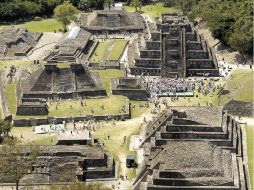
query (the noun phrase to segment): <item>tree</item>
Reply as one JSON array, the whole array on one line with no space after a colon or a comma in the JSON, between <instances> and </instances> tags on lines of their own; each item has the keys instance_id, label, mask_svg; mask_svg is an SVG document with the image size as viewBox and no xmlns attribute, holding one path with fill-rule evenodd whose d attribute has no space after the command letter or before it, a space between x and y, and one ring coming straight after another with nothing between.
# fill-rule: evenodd
<instances>
[{"instance_id":1,"label":"tree","mask_svg":"<svg viewBox=\"0 0 254 190\"><path fill-rule=\"evenodd\" d=\"M5 121L3 120L1 121L0 122L0 140L4 139L3 138L8 136L10 131L12 127L11 123L9 121Z\"/></svg>"},{"instance_id":2,"label":"tree","mask_svg":"<svg viewBox=\"0 0 254 190\"><path fill-rule=\"evenodd\" d=\"M86 0L80 0L80 2L78 4L78 9L82 11L88 11L89 9L89 2Z\"/></svg>"},{"instance_id":3,"label":"tree","mask_svg":"<svg viewBox=\"0 0 254 190\"><path fill-rule=\"evenodd\" d=\"M40 151L38 146L30 144L26 146L22 146L18 145L18 141L16 139L8 138L4 140L4 144L0 149L0 181L4 183L8 183L13 182L16 184L16 190L20 189L19 188L19 182L22 177L30 171L32 170L33 163L34 163L36 158L39 154Z\"/></svg>"},{"instance_id":4,"label":"tree","mask_svg":"<svg viewBox=\"0 0 254 190\"><path fill-rule=\"evenodd\" d=\"M111 4L112 6L114 2L113 0L112 0L104 0L104 2L108 7L110 11Z\"/></svg>"},{"instance_id":5,"label":"tree","mask_svg":"<svg viewBox=\"0 0 254 190\"><path fill-rule=\"evenodd\" d=\"M130 5L135 8L136 13L138 11L138 7L140 9L142 5L140 1L138 0L132 0Z\"/></svg>"},{"instance_id":6,"label":"tree","mask_svg":"<svg viewBox=\"0 0 254 190\"><path fill-rule=\"evenodd\" d=\"M62 5L57 6L54 10L54 16L63 26L65 31L67 31L67 26L72 22L70 21L75 21L76 23L77 19L76 14L80 13L79 12L79 10L72 5L69 1L65 1Z\"/></svg>"}]
</instances>

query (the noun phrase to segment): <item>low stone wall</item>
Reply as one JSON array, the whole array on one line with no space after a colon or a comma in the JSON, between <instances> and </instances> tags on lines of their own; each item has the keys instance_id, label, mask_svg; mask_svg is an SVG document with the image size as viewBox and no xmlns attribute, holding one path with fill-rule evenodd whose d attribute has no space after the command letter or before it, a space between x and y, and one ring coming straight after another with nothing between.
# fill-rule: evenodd
<instances>
[{"instance_id":1,"label":"low stone wall","mask_svg":"<svg viewBox=\"0 0 254 190\"><path fill-rule=\"evenodd\" d=\"M1 101L0 101L2 105L1 106L2 108L3 118L6 119L12 116L11 115L11 114L9 110L7 95L5 91L4 90L4 79L3 81L4 71L2 70L0 70L0 95ZM0 117L1 119L1 115Z\"/></svg>"},{"instance_id":2,"label":"low stone wall","mask_svg":"<svg viewBox=\"0 0 254 190\"><path fill-rule=\"evenodd\" d=\"M30 115L47 115L48 113L48 108L46 104L45 103L43 104L38 104L34 103L36 104L31 104L27 105L23 104L17 106L17 113L15 114L20 115L25 115L23 116Z\"/></svg>"},{"instance_id":3,"label":"low stone wall","mask_svg":"<svg viewBox=\"0 0 254 190\"><path fill-rule=\"evenodd\" d=\"M82 90L74 92L61 92L57 93L45 92L31 92L25 93L24 92L23 97L29 99L37 98L49 99L47 98L54 99L60 98L63 99L74 99L78 97L85 97L87 98L96 96L100 96L102 97L107 96L106 91L105 89L97 89L93 90L91 89L89 90Z\"/></svg>"},{"instance_id":4,"label":"low stone wall","mask_svg":"<svg viewBox=\"0 0 254 190\"><path fill-rule=\"evenodd\" d=\"M113 119L114 120L121 120L130 119L131 117L130 113L125 114L107 115L93 115L95 116L89 115L77 117L54 117L40 118L36 118L18 119L13 119L13 122L14 126L19 127L26 126L30 126L45 125L53 123L57 124L61 124L64 122L62 121L68 122L75 121L75 122L93 119L98 121L103 120Z\"/></svg>"},{"instance_id":5,"label":"low stone wall","mask_svg":"<svg viewBox=\"0 0 254 190\"><path fill-rule=\"evenodd\" d=\"M117 95L122 95L128 97L128 99L133 100L140 100L147 101L150 96L149 92L147 90L141 89L135 89L137 90L129 89L112 89L112 94Z\"/></svg>"}]
</instances>

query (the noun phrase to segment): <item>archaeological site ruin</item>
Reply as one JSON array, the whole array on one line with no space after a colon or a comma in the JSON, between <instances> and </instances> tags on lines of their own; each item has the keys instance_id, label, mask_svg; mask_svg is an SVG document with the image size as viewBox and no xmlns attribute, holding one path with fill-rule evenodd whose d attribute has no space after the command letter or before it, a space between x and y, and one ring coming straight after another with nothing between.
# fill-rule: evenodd
<instances>
[{"instance_id":1,"label":"archaeological site ruin","mask_svg":"<svg viewBox=\"0 0 254 190\"><path fill-rule=\"evenodd\" d=\"M40 153L35 162L31 171L21 179L20 183L45 184L64 182L70 182L75 180L84 181L90 181L102 179L113 179L115 176L115 164L112 156L108 153L104 151L102 147L97 147L82 145L84 146L76 145L69 146L63 145L53 145L51 146L41 146ZM1 183L12 183L15 181L10 181L10 179L1 177ZM30 152L26 152L26 146L22 149L28 156Z\"/></svg>"},{"instance_id":2,"label":"archaeological site ruin","mask_svg":"<svg viewBox=\"0 0 254 190\"><path fill-rule=\"evenodd\" d=\"M238 190L249 189L249 177L246 150L246 137L245 130L241 128L239 124L225 111L218 107L174 107L164 111L152 121L147 124L145 140L140 144L144 151L144 161L137 178L134 183L135 189L143 190L186 189L219 190L217 189Z\"/></svg>"},{"instance_id":3,"label":"archaeological site ruin","mask_svg":"<svg viewBox=\"0 0 254 190\"><path fill-rule=\"evenodd\" d=\"M26 56L32 49L37 43L42 35L42 33L38 32L33 32L26 30L28 29L9 27L7 27L2 30L0 30L0 58L10 58Z\"/></svg>"},{"instance_id":4,"label":"archaeological site ruin","mask_svg":"<svg viewBox=\"0 0 254 190\"><path fill-rule=\"evenodd\" d=\"M47 64L52 64L63 63L67 62L68 63L76 63L76 59L77 59L83 63L85 62L88 57L89 54L95 44L93 40L89 39L91 38L91 33L79 28L78 26L75 26L60 39L53 50L50 54L50 55L47 59Z\"/></svg>"},{"instance_id":5,"label":"archaeological site ruin","mask_svg":"<svg viewBox=\"0 0 254 190\"><path fill-rule=\"evenodd\" d=\"M109 10L111 11L104 10L100 10L102 11L98 11L88 14L81 14L79 21L80 21L81 28L86 30L92 33L93 34L113 34L120 33L143 32L144 28L145 28L144 23L144 21L142 17L139 13L129 13L125 11L119 10Z\"/></svg>"},{"instance_id":6,"label":"archaeological site ruin","mask_svg":"<svg viewBox=\"0 0 254 190\"><path fill-rule=\"evenodd\" d=\"M10 126L8 133L0 128L0 157L4 158L4 138L22 140L17 145L22 151L15 153L16 158L21 155L28 159L32 153L26 143L38 144L40 151L27 173L19 178L20 186L47 186L52 185L67 186L74 183L85 185L99 182L115 190L251 190L251 171L247 152L249 140L246 133L250 124L246 121L253 116L253 101L249 102L249 94L243 94L247 100L242 100L240 96L250 85L249 73L254 69L227 63L219 53L224 54L218 44L209 46L210 39L202 35L199 27L172 6L168 12L166 4L154 2L140 7L119 2L116 7L104 4L107 10L97 10L93 7L73 15L75 19L71 20L69 25L65 25L56 18L41 18L41 21L63 24L60 28L42 32L30 32L39 30L16 28L27 23L17 21L15 26L4 28L0 24L0 126ZM0 172L0 187L14 186L16 181ZM246 76L246 88L240 82ZM31 18L28 22L35 22Z\"/></svg>"},{"instance_id":7,"label":"archaeological site ruin","mask_svg":"<svg viewBox=\"0 0 254 190\"><path fill-rule=\"evenodd\" d=\"M130 66L131 74L136 75L141 75L141 74L153 76L172 77L202 76L218 76L218 68L217 61L211 49L200 35L197 34L192 25L188 20L186 16L175 14L163 14L160 21L159 19L156 24L157 28L151 31L151 39L146 42L146 46L140 49L140 57L135 60L132 66Z\"/></svg>"},{"instance_id":8,"label":"archaeological site ruin","mask_svg":"<svg viewBox=\"0 0 254 190\"><path fill-rule=\"evenodd\" d=\"M131 100L147 100L150 96L150 92L148 91L146 83L140 79L135 78L131 77L122 77L120 78L116 78L111 80L111 83L112 93L116 95L122 95L126 96Z\"/></svg>"}]
</instances>

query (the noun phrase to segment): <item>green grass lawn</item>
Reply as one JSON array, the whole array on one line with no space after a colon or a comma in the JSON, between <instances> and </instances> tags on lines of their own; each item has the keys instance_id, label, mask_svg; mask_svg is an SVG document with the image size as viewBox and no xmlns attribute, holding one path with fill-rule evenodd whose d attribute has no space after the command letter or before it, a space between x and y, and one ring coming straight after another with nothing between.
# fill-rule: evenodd
<instances>
[{"instance_id":1,"label":"green grass lawn","mask_svg":"<svg viewBox=\"0 0 254 190\"><path fill-rule=\"evenodd\" d=\"M101 42L100 41L96 48L91 57L90 56L90 61L95 62L99 62L104 60L104 57L109 46L109 42L110 43L108 39L107 41Z\"/></svg>"},{"instance_id":2,"label":"green grass lawn","mask_svg":"<svg viewBox=\"0 0 254 190\"><path fill-rule=\"evenodd\" d=\"M10 111L14 116L16 113L16 83L14 82L15 83L7 84L5 88L7 94L8 104Z\"/></svg>"},{"instance_id":3,"label":"green grass lawn","mask_svg":"<svg viewBox=\"0 0 254 190\"><path fill-rule=\"evenodd\" d=\"M112 60L119 60L120 57L124 49L127 42L129 42L126 40L116 39L106 40L102 42L99 42L94 52L90 58L90 61L95 62L107 61Z\"/></svg>"},{"instance_id":4,"label":"green grass lawn","mask_svg":"<svg viewBox=\"0 0 254 190\"><path fill-rule=\"evenodd\" d=\"M110 80L113 78L122 77L124 76L124 72L122 70L112 69L109 69L105 70L90 70L93 72L99 72L100 76L104 83L106 90L108 94L111 94Z\"/></svg>"},{"instance_id":5,"label":"green grass lawn","mask_svg":"<svg viewBox=\"0 0 254 190\"><path fill-rule=\"evenodd\" d=\"M54 142L53 137L49 136L50 137L44 137L34 141L36 144L41 145L54 145Z\"/></svg>"},{"instance_id":6,"label":"green grass lawn","mask_svg":"<svg viewBox=\"0 0 254 190\"><path fill-rule=\"evenodd\" d=\"M249 102L253 102L254 101L253 94L253 80L254 72L252 71L240 70L236 70L232 75L232 79L229 81L227 83L225 87L226 87L226 89L230 90L230 94L226 95L224 95L221 97L222 105L226 104L230 99L232 96L234 100Z\"/></svg>"},{"instance_id":7,"label":"green grass lawn","mask_svg":"<svg viewBox=\"0 0 254 190\"><path fill-rule=\"evenodd\" d=\"M125 48L128 41L124 40L115 40L115 42L112 50L109 56L109 60L119 60L124 50L124 48Z\"/></svg>"},{"instance_id":8,"label":"green grass lawn","mask_svg":"<svg viewBox=\"0 0 254 190\"><path fill-rule=\"evenodd\" d=\"M148 14L151 18L152 19L156 19L154 18L159 17L162 15L160 14L168 13L179 12L179 10L175 7L165 7L164 8L163 3L156 3L154 4L142 6L141 11L143 13ZM124 6L124 9L129 12L134 12L136 8L128 6Z\"/></svg>"},{"instance_id":9,"label":"green grass lawn","mask_svg":"<svg viewBox=\"0 0 254 190\"><path fill-rule=\"evenodd\" d=\"M49 103L48 102L49 112L48 116L63 117L70 116L76 116L91 115L91 114L95 115L118 114L124 112L120 112L122 106L126 106L126 111L128 111L128 102L126 97L117 95L112 95L111 93L110 84L110 80L113 78L120 77L124 76L124 72L121 70L110 69L108 70L93 70L90 72L98 72L100 75L102 80L103 80L108 96L104 98L99 98L87 99L82 102L85 102L86 106L81 106L81 104L80 100L64 100L59 103L57 111L56 108L57 102L53 102ZM37 118L43 118L47 117L47 115L43 116L16 116L18 119L34 117ZM10 91L12 90L11 88ZM15 104L16 106L16 101Z\"/></svg>"},{"instance_id":10,"label":"green grass lawn","mask_svg":"<svg viewBox=\"0 0 254 190\"><path fill-rule=\"evenodd\" d=\"M0 69L7 69L11 67L12 65L16 67L14 68L27 68L32 66L33 64L34 63L30 61L20 60L0 60Z\"/></svg>"},{"instance_id":11,"label":"green grass lawn","mask_svg":"<svg viewBox=\"0 0 254 190\"><path fill-rule=\"evenodd\" d=\"M26 22L22 24L16 24L13 26L18 27L27 28L29 30L35 32L54 32L54 30L58 32L60 30L58 29L63 29L62 25L55 19L53 18L48 18L50 19L45 19L38 21L32 21ZM0 29L1 29L7 26L11 26L14 24L9 24L7 25L0 25Z\"/></svg>"},{"instance_id":12,"label":"green grass lawn","mask_svg":"<svg viewBox=\"0 0 254 190\"><path fill-rule=\"evenodd\" d=\"M68 101L70 100L63 101L61 102L58 110L55 109L57 102L54 102L50 105L49 103L49 116L73 116L88 115L92 114L96 115L117 114L121 113L120 112L121 106L125 105L127 109L127 98L123 96L113 95L111 93L110 84L110 80L113 78L120 77L124 76L124 72L121 70L110 69L108 70L92 70L92 72L97 72L101 75L100 76L104 83L106 90L108 94L108 97L104 98L92 99L87 99L85 100L86 104L86 106L82 107L80 101L78 100L74 100ZM104 105L104 109L102 109L102 105ZM72 109L70 109L70 106L72 106ZM91 113L93 109L94 113Z\"/></svg>"},{"instance_id":13,"label":"green grass lawn","mask_svg":"<svg viewBox=\"0 0 254 190\"><path fill-rule=\"evenodd\" d=\"M105 128L101 128L98 130L94 132L92 132L92 134L94 138L98 138L100 143L104 143L105 149L110 152L113 156L115 160L119 161L121 157L127 158L125 157L128 155L132 155L136 157L136 153L133 151L129 151L129 147L130 139L131 135L138 134L140 129L140 125L131 125L131 126L123 124L121 125L113 126L111 125L113 124L108 124L112 126L108 126L107 127L106 131ZM128 177L131 178L135 177L135 171L132 170L134 169L127 169L128 174L127 172ZM119 168L119 170L118 175L122 174L123 176L127 175L123 172L123 168ZM105 134L107 137L108 133L110 135L110 139L105 140L104 138ZM123 145L124 140L124 136L126 136L126 141Z\"/></svg>"},{"instance_id":14,"label":"green grass lawn","mask_svg":"<svg viewBox=\"0 0 254 190\"><path fill-rule=\"evenodd\" d=\"M248 162L250 177L251 189L254 189L254 168L253 170L254 165L253 163L254 161L254 156L253 158L254 151L253 153L254 148L254 144L253 139L254 137L253 133L254 135L254 126L246 126L247 140L248 156Z\"/></svg>"},{"instance_id":15,"label":"green grass lawn","mask_svg":"<svg viewBox=\"0 0 254 190\"><path fill-rule=\"evenodd\" d=\"M124 112L120 112L122 106L125 106L127 112L128 105L127 98L123 96L117 96L111 95L111 96L104 98L87 99L82 102L85 102L86 106L81 106L80 100L65 100L60 102L58 108L58 110L55 109L57 104L57 102L52 102L50 105L48 102L49 112L49 116L61 117L64 116L77 116L92 115L90 114L97 115L118 114L122 113ZM104 108L101 107L104 106Z\"/></svg>"},{"instance_id":16,"label":"green grass lawn","mask_svg":"<svg viewBox=\"0 0 254 190\"><path fill-rule=\"evenodd\" d=\"M134 100L130 101L131 103L131 117L134 118L138 117L143 114L147 112L152 106L155 107L151 104L149 104L150 108L144 107L140 107L140 104L143 104L147 101L135 101Z\"/></svg>"}]
</instances>

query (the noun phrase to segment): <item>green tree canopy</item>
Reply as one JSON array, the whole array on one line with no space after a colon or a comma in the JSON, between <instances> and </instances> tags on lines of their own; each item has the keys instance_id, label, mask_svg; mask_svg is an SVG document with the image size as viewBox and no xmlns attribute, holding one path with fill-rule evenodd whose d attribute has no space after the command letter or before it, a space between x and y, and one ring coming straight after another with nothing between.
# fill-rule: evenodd
<instances>
[{"instance_id":1,"label":"green tree canopy","mask_svg":"<svg viewBox=\"0 0 254 190\"><path fill-rule=\"evenodd\" d=\"M104 0L105 6L106 4L109 10L110 10L111 5L113 5L114 1L115 0Z\"/></svg>"},{"instance_id":2,"label":"green tree canopy","mask_svg":"<svg viewBox=\"0 0 254 190\"><path fill-rule=\"evenodd\" d=\"M195 2L191 0L193 3L190 10L188 11L188 15L191 20L194 20L197 16L203 19L208 27L211 31L213 36L218 39L224 44L241 53L247 54L252 54L253 48L253 1L249 0L233 0L235 1L227 0L199 0Z\"/></svg>"},{"instance_id":3,"label":"green tree canopy","mask_svg":"<svg viewBox=\"0 0 254 190\"><path fill-rule=\"evenodd\" d=\"M138 0L132 0L130 5L135 8L136 13L138 11L138 7L140 9L142 5L142 3Z\"/></svg>"},{"instance_id":4,"label":"green tree canopy","mask_svg":"<svg viewBox=\"0 0 254 190\"><path fill-rule=\"evenodd\" d=\"M72 21L77 21L77 16L75 15L79 13L79 10L72 5L69 1L65 1L62 5L57 6L54 10L54 17L62 24L66 32L67 28L67 27L71 22Z\"/></svg>"},{"instance_id":5,"label":"green tree canopy","mask_svg":"<svg viewBox=\"0 0 254 190\"><path fill-rule=\"evenodd\" d=\"M11 123L9 121L5 121L4 120L0 121L0 140L2 141L4 137L7 137L8 136L10 131L12 127Z\"/></svg>"}]
</instances>

